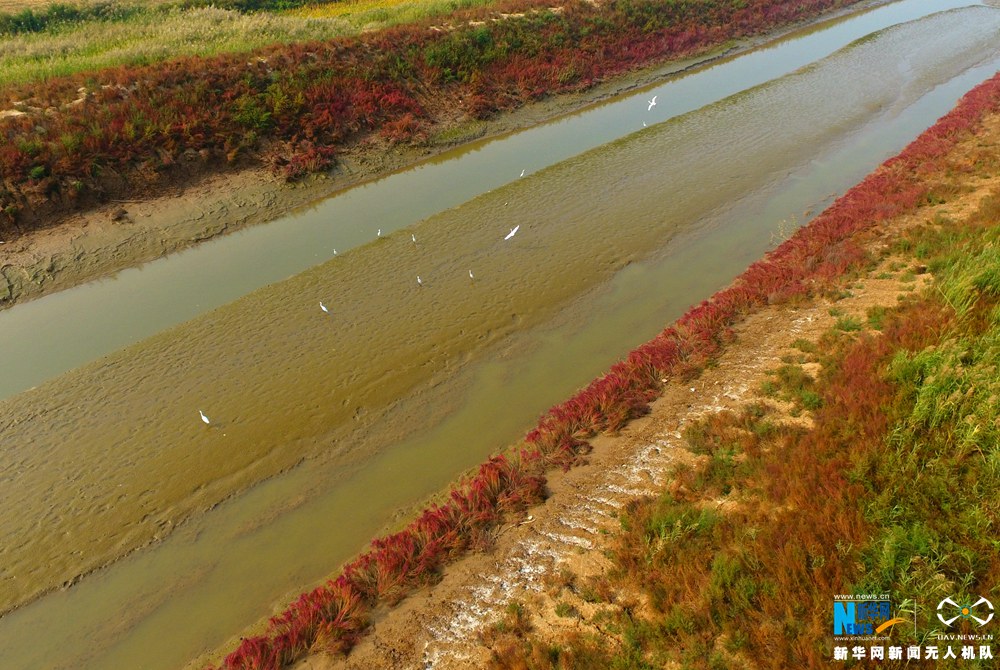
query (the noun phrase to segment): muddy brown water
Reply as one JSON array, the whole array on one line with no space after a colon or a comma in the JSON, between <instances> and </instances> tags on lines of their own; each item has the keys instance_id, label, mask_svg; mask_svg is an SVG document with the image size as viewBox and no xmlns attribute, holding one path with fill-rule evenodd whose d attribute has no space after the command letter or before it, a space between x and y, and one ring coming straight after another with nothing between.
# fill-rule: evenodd
<instances>
[{"instance_id":1,"label":"muddy brown water","mask_svg":"<svg viewBox=\"0 0 1000 670\"><path fill-rule=\"evenodd\" d=\"M961 93L996 71L1000 12L977 7L936 15L881 32L798 72L552 165L293 276L6 399L0 407L3 460L0 474L0 607L7 609L162 537L170 539L0 619L0 649L12 667L176 667L267 612L269 604L315 579L359 548L374 530L528 428L533 417L727 281L835 192L842 190L950 108ZM210 427L199 422L198 408L213 419Z\"/></svg>"}]
</instances>

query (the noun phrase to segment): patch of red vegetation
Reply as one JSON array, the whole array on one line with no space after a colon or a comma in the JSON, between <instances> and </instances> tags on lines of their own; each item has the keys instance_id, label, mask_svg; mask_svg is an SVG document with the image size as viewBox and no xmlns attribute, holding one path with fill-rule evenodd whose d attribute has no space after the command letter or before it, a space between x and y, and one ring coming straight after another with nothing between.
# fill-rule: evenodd
<instances>
[{"instance_id":1,"label":"patch of red vegetation","mask_svg":"<svg viewBox=\"0 0 1000 670\"><path fill-rule=\"evenodd\" d=\"M371 549L347 565L336 580L303 595L280 615L271 619L268 634L245 639L236 650L226 657L221 667L227 669L278 670L313 648L347 652L366 626L369 612L380 601L395 601L403 597L407 590L431 581L444 563L467 549L485 543L485 534L502 519L544 499L544 478L531 473L537 469L523 459L497 456L481 465L476 476L459 488L452 490L446 503L430 508L401 532L373 541Z\"/></svg>"}]
</instances>

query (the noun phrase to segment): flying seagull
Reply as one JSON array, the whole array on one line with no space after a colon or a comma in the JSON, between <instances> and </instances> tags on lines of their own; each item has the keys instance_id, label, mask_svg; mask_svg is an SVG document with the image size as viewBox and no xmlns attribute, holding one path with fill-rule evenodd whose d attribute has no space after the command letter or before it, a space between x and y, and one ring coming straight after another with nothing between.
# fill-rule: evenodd
<instances>
[{"instance_id":1,"label":"flying seagull","mask_svg":"<svg viewBox=\"0 0 1000 670\"><path fill-rule=\"evenodd\" d=\"M647 111L650 111L657 103L656 101L658 96L654 95L651 100L648 101L648 107Z\"/></svg>"},{"instance_id":2,"label":"flying seagull","mask_svg":"<svg viewBox=\"0 0 1000 670\"><path fill-rule=\"evenodd\" d=\"M509 233L505 236L504 240L508 240L512 238L517 232L519 229L519 223L518 225L511 229Z\"/></svg>"},{"instance_id":3,"label":"flying seagull","mask_svg":"<svg viewBox=\"0 0 1000 670\"><path fill-rule=\"evenodd\" d=\"M319 304L321 309L324 313L330 314L330 311L327 306L326 306L321 300Z\"/></svg>"},{"instance_id":4,"label":"flying seagull","mask_svg":"<svg viewBox=\"0 0 1000 670\"><path fill-rule=\"evenodd\" d=\"M211 424L210 423L210 419L200 410L199 411L200 417L203 422L207 425Z\"/></svg>"}]
</instances>

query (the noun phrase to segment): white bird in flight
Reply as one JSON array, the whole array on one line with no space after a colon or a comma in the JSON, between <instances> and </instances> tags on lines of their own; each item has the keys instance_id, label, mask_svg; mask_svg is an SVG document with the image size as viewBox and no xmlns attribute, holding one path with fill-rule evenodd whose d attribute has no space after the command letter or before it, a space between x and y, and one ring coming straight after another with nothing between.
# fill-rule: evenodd
<instances>
[{"instance_id":1,"label":"white bird in flight","mask_svg":"<svg viewBox=\"0 0 1000 670\"><path fill-rule=\"evenodd\" d=\"M519 228L519 223L518 225L511 229L509 233L506 235L504 239L505 241L510 239L518 232Z\"/></svg>"},{"instance_id":2,"label":"white bird in flight","mask_svg":"<svg viewBox=\"0 0 1000 670\"><path fill-rule=\"evenodd\" d=\"M648 106L647 112L648 111L650 111L657 103L656 104L657 97L655 94L650 101L649 99Z\"/></svg>"},{"instance_id":3,"label":"white bird in flight","mask_svg":"<svg viewBox=\"0 0 1000 670\"><path fill-rule=\"evenodd\" d=\"M200 410L199 411L200 417L203 422L207 425L211 424L210 423L210 419Z\"/></svg>"},{"instance_id":4,"label":"white bird in flight","mask_svg":"<svg viewBox=\"0 0 1000 670\"><path fill-rule=\"evenodd\" d=\"M329 314L331 312L330 311L326 305L321 301L319 303L321 310L325 313Z\"/></svg>"}]
</instances>

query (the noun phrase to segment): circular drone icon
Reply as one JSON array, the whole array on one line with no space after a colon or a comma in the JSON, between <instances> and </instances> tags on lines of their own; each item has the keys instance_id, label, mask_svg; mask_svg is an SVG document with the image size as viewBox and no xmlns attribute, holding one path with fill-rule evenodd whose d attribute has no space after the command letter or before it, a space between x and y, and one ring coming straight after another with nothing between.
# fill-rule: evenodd
<instances>
[{"instance_id":1,"label":"circular drone icon","mask_svg":"<svg viewBox=\"0 0 1000 670\"><path fill-rule=\"evenodd\" d=\"M960 605L950 598L946 598L939 603L937 607L937 616L940 621L947 626L951 626L957 619L971 619L977 622L981 626L986 624L994 617L994 607L992 603L984 597L980 597L980 599L971 605L968 604ZM977 607L984 604L989 610L988 616L981 618L974 613ZM942 614L942 609L949 604L951 611L956 614L947 620Z\"/></svg>"}]
</instances>

